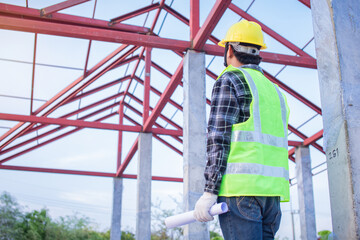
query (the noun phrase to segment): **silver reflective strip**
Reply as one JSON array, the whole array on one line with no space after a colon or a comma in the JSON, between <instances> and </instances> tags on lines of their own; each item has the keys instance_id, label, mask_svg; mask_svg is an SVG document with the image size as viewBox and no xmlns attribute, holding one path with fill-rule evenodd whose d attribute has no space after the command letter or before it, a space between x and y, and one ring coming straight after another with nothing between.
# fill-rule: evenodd
<instances>
[{"instance_id":1,"label":"silver reflective strip","mask_svg":"<svg viewBox=\"0 0 360 240\"><path fill-rule=\"evenodd\" d=\"M268 145L285 148L288 149L287 132L287 121L286 108L285 101L281 93L278 88L274 85L279 97L281 106L282 118L284 130L284 137L279 137L267 134L263 134L261 131L261 125L259 103L259 96L257 88L251 76L246 70L239 68L239 69L245 76L248 81L250 89L251 89L253 97L253 109L254 131L248 132L250 131L233 131L232 136L232 142L258 142L263 144Z\"/></svg>"},{"instance_id":2,"label":"silver reflective strip","mask_svg":"<svg viewBox=\"0 0 360 240\"><path fill-rule=\"evenodd\" d=\"M274 84L274 86L278 94L280 101L282 115L282 119L284 131L284 136L287 136L288 132L287 134L287 111L285 102L284 98L281 93L278 87Z\"/></svg>"},{"instance_id":3,"label":"silver reflective strip","mask_svg":"<svg viewBox=\"0 0 360 240\"><path fill-rule=\"evenodd\" d=\"M260 116L259 101L259 97L257 88L252 78L248 72L246 70L242 69L239 68L239 69L245 76L248 81L253 97L253 111L254 127L254 131L257 132L261 133L261 125Z\"/></svg>"},{"instance_id":4,"label":"silver reflective strip","mask_svg":"<svg viewBox=\"0 0 360 240\"><path fill-rule=\"evenodd\" d=\"M286 138L274 136L273 135L258 133L260 132L244 131L233 131L232 134L232 142L258 142L263 144L268 145L279 147L286 148L288 147L288 143Z\"/></svg>"},{"instance_id":5,"label":"silver reflective strip","mask_svg":"<svg viewBox=\"0 0 360 240\"><path fill-rule=\"evenodd\" d=\"M278 167L270 166L254 163L228 163L227 166L225 175L226 174L248 174L265 176L272 177L278 177L283 178L288 181L289 179L289 171L282 167Z\"/></svg>"}]
</instances>

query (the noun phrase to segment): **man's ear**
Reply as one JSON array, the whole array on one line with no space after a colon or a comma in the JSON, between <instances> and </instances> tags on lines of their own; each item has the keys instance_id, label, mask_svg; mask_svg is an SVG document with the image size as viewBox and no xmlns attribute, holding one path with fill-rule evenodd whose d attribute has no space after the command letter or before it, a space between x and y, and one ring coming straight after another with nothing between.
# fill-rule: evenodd
<instances>
[{"instance_id":1,"label":"man's ear","mask_svg":"<svg viewBox=\"0 0 360 240\"><path fill-rule=\"evenodd\" d=\"M230 58L232 58L234 56L234 52L232 47L230 45L228 48L227 56Z\"/></svg>"}]
</instances>

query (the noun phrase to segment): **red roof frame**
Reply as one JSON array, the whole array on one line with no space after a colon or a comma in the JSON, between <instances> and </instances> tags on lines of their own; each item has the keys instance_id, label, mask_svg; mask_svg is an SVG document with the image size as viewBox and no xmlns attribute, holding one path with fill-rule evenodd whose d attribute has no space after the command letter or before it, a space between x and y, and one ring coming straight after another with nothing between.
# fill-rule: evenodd
<instances>
[{"instance_id":1,"label":"red roof frame","mask_svg":"<svg viewBox=\"0 0 360 240\"><path fill-rule=\"evenodd\" d=\"M170 98L177 87L182 85L182 75L183 61L181 61L174 73L170 73L152 60L151 55L152 48L159 48L173 51L181 57L187 49L202 51L209 55L223 56L223 49L217 45L207 44L208 39L215 44L219 40L211 34L226 10L229 9L243 18L258 22L265 32L289 49L294 52L295 56L283 54L266 52L261 53L264 62L316 69L316 59L231 2L231 0L217 0L206 19L201 27L199 21L199 0L190 0L190 20L166 4L164 0L106 21L58 13L62 9L85 2L89 0L71 0L41 9L33 9L0 3L0 29L4 29L43 34L86 39L90 40L85 63L85 69L83 75L75 80L69 85L33 112L33 96L34 74L32 77L31 102L30 115L20 115L0 113L0 120L8 120L20 122L0 137L0 169L59 173L94 176L136 178L136 175L123 174L137 150L138 144L137 137L124 160L121 159L122 145L122 132L127 131L152 133L154 137L171 149L182 156L182 152L170 143L159 136L163 134L171 136L175 140L182 144L182 127L161 113L165 105L170 104L182 112L182 106ZM5 165L4 163L24 154L79 131L85 128L97 128L118 131L119 135L117 169L112 173L95 172ZM159 37L153 32L161 11L165 11L188 26L190 31L190 41L179 40ZM128 84L126 90L112 96L97 101L87 106L62 116L48 117L58 109L69 103L86 97L123 82ZM92 40L120 43L123 44L88 71L87 67ZM83 91L95 81L111 70L129 63L134 63L134 68L131 74L100 86L91 90ZM289 146L310 145L324 154L322 147L316 142L323 137L323 129L309 137L289 124L289 130L303 141L289 141ZM282 89L316 113L321 115L321 108L284 83L265 71L265 75ZM145 27L121 23L123 21L156 10L156 14L150 29ZM151 85L150 72L151 66L169 78L169 82L163 93ZM66 129L69 125L76 128L54 137L34 147L28 147L20 152L16 150L30 143L49 136L59 130ZM53 124L60 126L40 135L11 145L14 140L20 140L27 134ZM130 84L135 81L144 86L144 102L129 92ZM112 101L116 101L106 106L76 120L67 119L81 112L91 110L100 105ZM86 120L115 107L120 110L92 121ZM161 97L154 108L150 108L149 97L151 92ZM125 97L130 98L143 106L142 112L125 102ZM145 75L144 79L135 75L142 61L145 61ZM181 178L161 177L153 176L153 180L182 182ZM102 121L119 114L119 124L102 123ZM142 118L142 123L124 113L124 107ZM176 129L166 129L156 122L159 117ZM207 68L205 73L211 78L216 79L217 75ZM294 161L295 148L290 148L289 153L289 159ZM34 72L37 41L35 36L33 67ZM310 9L310 0L298 0L303 4ZM123 125L124 118L134 125ZM141 54L135 54L139 49ZM10 156L1 158L5 154ZM211 100L207 99L208 105Z\"/></svg>"}]
</instances>

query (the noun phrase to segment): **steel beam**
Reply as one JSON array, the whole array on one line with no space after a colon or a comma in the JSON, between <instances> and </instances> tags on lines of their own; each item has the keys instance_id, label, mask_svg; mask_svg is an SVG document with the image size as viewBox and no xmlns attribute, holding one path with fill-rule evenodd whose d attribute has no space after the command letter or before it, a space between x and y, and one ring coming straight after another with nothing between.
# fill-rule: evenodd
<instances>
[{"instance_id":1,"label":"steel beam","mask_svg":"<svg viewBox=\"0 0 360 240\"><path fill-rule=\"evenodd\" d=\"M43 22L34 20L22 19L0 16L0 28L14 30L29 32L34 32L53 35L88 39L111 42L124 43L140 46L145 46L155 48L160 48L178 51L184 51L190 47L190 42L172 39L162 38L155 36L145 35L133 33L119 33L119 31L81 26L77 26L61 23ZM306 57L300 57L266 52L261 54L264 62L276 63L281 64L299 66L303 67L316 68L316 60ZM204 44L203 49L207 54L219 56L223 56L223 48L214 45ZM210 30L204 27L203 32L207 34ZM201 31L199 29L198 35Z\"/></svg>"},{"instance_id":2,"label":"steel beam","mask_svg":"<svg viewBox=\"0 0 360 240\"><path fill-rule=\"evenodd\" d=\"M1 164L26 153L38 148L46 145L67 136L80 130L83 129L78 127L70 131L60 135L54 138L48 140L37 145L22 151L11 156L1 160L0 163ZM111 114L96 120L96 121L100 122L117 114L115 113L111 113Z\"/></svg>"},{"instance_id":3,"label":"steel beam","mask_svg":"<svg viewBox=\"0 0 360 240\"><path fill-rule=\"evenodd\" d=\"M0 169L7 170L29 171L34 172L55 173L63 174L80 175L90 176L107 177L111 177L111 178L115 177L115 173L94 172L90 171L78 171L74 170L58 169L47 168L29 167L18 166L4 165L0 165ZM180 182L184 180L181 178L168 177L156 176L152 176L152 180L159 181ZM131 174L124 174L120 177L124 178L131 179L137 179L137 175Z\"/></svg>"},{"instance_id":4,"label":"steel beam","mask_svg":"<svg viewBox=\"0 0 360 240\"><path fill-rule=\"evenodd\" d=\"M304 139L303 146L307 146L313 143L315 143L315 142L323 137L323 130L320 130L320 131L316 133L310 137L306 139ZM293 148L288 151L288 156L292 156L295 152L295 148ZM323 151L322 151L323 153L325 152Z\"/></svg>"},{"instance_id":5,"label":"steel beam","mask_svg":"<svg viewBox=\"0 0 360 240\"><path fill-rule=\"evenodd\" d=\"M301 132L290 124L289 123L288 127L290 131L296 135L304 140L308 138L308 137ZM312 142L311 145L321 152L324 153L326 153L323 151L323 147L316 143L317 142Z\"/></svg>"},{"instance_id":6,"label":"steel beam","mask_svg":"<svg viewBox=\"0 0 360 240\"><path fill-rule=\"evenodd\" d=\"M321 115L322 113L321 108L317 106L297 92L276 78L266 71L264 71L264 75L271 81L276 84L282 89L284 90L297 99L313 110L317 113Z\"/></svg>"},{"instance_id":7,"label":"steel beam","mask_svg":"<svg viewBox=\"0 0 360 240\"><path fill-rule=\"evenodd\" d=\"M118 170L121 164L122 157L122 153L123 137L123 133L124 132L120 131L118 133L118 145L117 160L116 171ZM119 106L119 111L118 109L119 117L119 125L123 125L124 117L124 104L120 103Z\"/></svg>"},{"instance_id":8,"label":"steel beam","mask_svg":"<svg viewBox=\"0 0 360 240\"><path fill-rule=\"evenodd\" d=\"M69 85L40 107L36 112L37 113L38 113L53 103L85 79L85 76L81 76ZM127 47L127 45L122 45L102 60L97 64L90 70L89 69L89 74L94 72L100 68L101 66L109 61ZM0 137L0 142L20 128L20 127L24 125L24 123L18 123L17 125L12 128L7 132ZM27 130L23 130L7 142L4 144L0 146L0 150L2 149L10 143L14 138L19 136L25 132ZM25 128L28 129L30 128Z\"/></svg>"},{"instance_id":9,"label":"steel beam","mask_svg":"<svg viewBox=\"0 0 360 240\"><path fill-rule=\"evenodd\" d=\"M190 0L190 40L192 41L196 35L200 28L200 23L199 19L200 11L199 0Z\"/></svg>"},{"instance_id":10,"label":"steel beam","mask_svg":"<svg viewBox=\"0 0 360 240\"><path fill-rule=\"evenodd\" d=\"M53 173L67 174L76 175L95 176L102 177L115 177L114 173L97 172L89 171L80 171L74 170L58 169L48 168L30 167L18 166L4 165L0 165L0 169L6 170L10 170L27 171L34 172Z\"/></svg>"},{"instance_id":11,"label":"steel beam","mask_svg":"<svg viewBox=\"0 0 360 240\"><path fill-rule=\"evenodd\" d=\"M85 128L92 128L108 130L126 131L135 132L141 132L142 128L140 127L127 125L123 125L106 123L92 122L80 120L71 120L63 118L52 118L46 117L30 116L24 115L10 114L0 113L0 119L3 120L15 121L26 122L36 123L49 124L53 124L63 126L69 126ZM182 131L178 130L165 129L159 128L153 128L148 132L152 132L156 134L160 134L178 136L182 136Z\"/></svg>"},{"instance_id":12,"label":"steel beam","mask_svg":"<svg viewBox=\"0 0 360 240\"><path fill-rule=\"evenodd\" d=\"M30 110L30 114L34 113L33 112L33 106L34 92L35 76L36 57L37 49L37 34L35 34L34 39L34 48L33 59L32 74L31 91L31 95Z\"/></svg>"},{"instance_id":13,"label":"steel beam","mask_svg":"<svg viewBox=\"0 0 360 240\"><path fill-rule=\"evenodd\" d=\"M62 10L79 4L89 1L90 0L66 0L66 1L44 8L40 10L40 15L43 16L47 16L51 14Z\"/></svg>"},{"instance_id":14,"label":"steel beam","mask_svg":"<svg viewBox=\"0 0 360 240\"><path fill-rule=\"evenodd\" d=\"M194 38L192 46L194 50L202 50L207 40L211 34L215 27L226 10L231 2L231 0L217 0L214 5L214 6L210 12L204 23Z\"/></svg>"},{"instance_id":15,"label":"steel beam","mask_svg":"<svg viewBox=\"0 0 360 240\"><path fill-rule=\"evenodd\" d=\"M62 126L69 126L85 128L91 128L111 130L125 131L136 132L141 132L141 127L137 127L133 126L125 125L112 124L108 123L91 122L80 120L71 120L63 118L53 118L45 117L31 116L14 114L10 114L0 113L0 120L4 120L35 123L50 124L54 124Z\"/></svg>"},{"instance_id":16,"label":"steel beam","mask_svg":"<svg viewBox=\"0 0 360 240\"><path fill-rule=\"evenodd\" d=\"M34 20L15 18L4 16L0 16L0 28L4 29L28 32L33 32L52 35L85 39L126 44L149 47L183 51L191 44L187 41L164 38L148 35L139 34L127 32L121 32L109 29L105 29L83 26L76 26L68 24L46 22Z\"/></svg>"},{"instance_id":17,"label":"steel beam","mask_svg":"<svg viewBox=\"0 0 360 240\"><path fill-rule=\"evenodd\" d=\"M137 137L134 143L130 149L127 155L122 163L118 169L116 173L116 177L119 177L123 175L123 173L131 160L135 153L136 153L138 146L139 137Z\"/></svg>"},{"instance_id":18,"label":"steel beam","mask_svg":"<svg viewBox=\"0 0 360 240\"><path fill-rule=\"evenodd\" d=\"M235 5L234 4L230 4L229 9L230 9L241 16L242 17L250 21L253 21L258 23L261 27L264 32L268 34L275 39L296 53L301 56L305 56L310 58L314 58L308 54L298 47L283 37L264 24L241 9Z\"/></svg>"},{"instance_id":19,"label":"steel beam","mask_svg":"<svg viewBox=\"0 0 360 240\"><path fill-rule=\"evenodd\" d=\"M317 67L315 58L293 56L289 55L273 53L269 52L262 52L261 50L260 55L262 57L262 61L265 62L295 66L309 68L316 69ZM224 52L224 48L221 47L216 45L212 45L206 44L203 49L207 54L212 55L219 56L223 56Z\"/></svg>"},{"instance_id":20,"label":"steel beam","mask_svg":"<svg viewBox=\"0 0 360 240\"><path fill-rule=\"evenodd\" d=\"M40 10L1 3L0 4L0 14L4 14L18 17L25 18L37 19L42 21L55 22L65 23L75 25L93 27L109 29L115 29L113 30L132 32L141 33L145 33L150 32L148 28L137 26L125 24L117 24L113 26L109 26L109 22L107 21L89 18L82 17L71 15L66 14L56 13L51 14L51 18L42 18L40 15Z\"/></svg>"},{"instance_id":21,"label":"steel beam","mask_svg":"<svg viewBox=\"0 0 360 240\"><path fill-rule=\"evenodd\" d=\"M153 137L154 137L168 147L176 152L180 155L182 155L182 152L176 148L160 137L156 134L153 133ZM135 121L131 118L125 114L124 113L124 117L131 122L136 125L141 125ZM175 136L171 136L177 140L181 140L180 141L182 144L182 140L178 138L175 137ZM157 126L156 123L155 126Z\"/></svg>"},{"instance_id":22,"label":"steel beam","mask_svg":"<svg viewBox=\"0 0 360 240\"><path fill-rule=\"evenodd\" d=\"M302 3L309 8L311 8L310 0L297 0Z\"/></svg>"},{"instance_id":23,"label":"steel beam","mask_svg":"<svg viewBox=\"0 0 360 240\"><path fill-rule=\"evenodd\" d=\"M164 7L164 11L165 10L176 18L190 27L190 20L175 10L169 6L168 7L165 3ZM212 35L210 35L209 40L216 44L220 41L217 38ZM196 33L197 33L199 29L197 29ZM191 38L191 42L193 39L194 38Z\"/></svg>"},{"instance_id":24,"label":"steel beam","mask_svg":"<svg viewBox=\"0 0 360 240\"><path fill-rule=\"evenodd\" d=\"M120 62L137 49L139 47L133 47L118 59L102 70L90 79L88 80L84 83L78 88L69 95L64 98L57 103L44 113L43 116L47 116L58 108L63 105L74 96L88 86L97 79L106 73L107 71ZM58 94L43 105L38 110L34 112L35 115L39 113L56 100L64 95L65 94L63 93L68 91L76 85L78 80L83 78L84 77L80 77L80 78L71 84ZM34 124L31 124L25 128L18 133L6 142L0 147L0 151L2 149L31 128ZM9 134L13 129L14 132L19 125L21 126L23 123L20 122L18 125L17 125L12 129L5 134ZM124 46L122 46L118 49L120 49ZM76 83L75 85L73 84Z\"/></svg>"},{"instance_id":25,"label":"steel beam","mask_svg":"<svg viewBox=\"0 0 360 240\"><path fill-rule=\"evenodd\" d=\"M155 16L151 27L149 31L151 33L153 33L155 26L159 18L161 11L162 7L164 6L165 0L161 0L160 3L160 5L157 11Z\"/></svg>"},{"instance_id":26,"label":"steel beam","mask_svg":"<svg viewBox=\"0 0 360 240\"><path fill-rule=\"evenodd\" d=\"M36 137L28 139L29 140L24 141L6 149L2 150L0 153L0 155L2 155L12 151L18 148L26 145L34 141L36 141L53 133L55 133L65 128L65 126L61 126L36 136ZM79 120L84 120L88 118L92 117L107 110L112 108L118 105L119 103L120 102L116 102L112 104L96 111L79 118ZM48 125L40 125L30 130L28 133L35 131L36 131L47 126ZM72 115L74 115L77 113L73 112ZM95 104L99 105L99 103L95 103Z\"/></svg>"},{"instance_id":27,"label":"steel beam","mask_svg":"<svg viewBox=\"0 0 360 240\"><path fill-rule=\"evenodd\" d=\"M151 87L150 82L151 62L151 51L152 49L148 47L146 47L145 64L145 72L144 89L143 111L142 118L143 116L143 124L145 123L149 116L150 108L150 95Z\"/></svg>"},{"instance_id":28,"label":"steel beam","mask_svg":"<svg viewBox=\"0 0 360 240\"><path fill-rule=\"evenodd\" d=\"M101 86L80 94L75 96L69 100L66 104L70 103L72 102L83 98L96 93L100 91L110 87L118 84L125 81L130 79L130 75L128 75L123 77L108 83Z\"/></svg>"},{"instance_id":29,"label":"steel beam","mask_svg":"<svg viewBox=\"0 0 360 240\"><path fill-rule=\"evenodd\" d=\"M169 83L160 98L157 104L153 110L152 113L144 125L143 128L145 132L151 130L152 126L169 100L171 96L181 81L182 78L183 62L182 60L178 67L171 79Z\"/></svg>"},{"instance_id":30,"label":"steel beam","mask_svg":"<svg viewBox=\"0 0 360 240\"><path fill-rule=\"evenodd\" d=\"M159 3L155 3L148 6L141 8L129 13L123 15L112 19L110 21L110 25L114 25L118 23L129 19L140 15L151 11L159 8L160 4Z\"/></svg>"},{"instance_id":31,"label":"steel beam","mask_svg":"<svg viewBox=\"0 0 360 240\"><path fill-rule=\"evenodd\" d=\"M161 118L169 124L173 126L178 130L180 131L183 129L180 126L175 123L165 116L161 114L159 117ZM136 113L137 115L142 116L142 113L135 108L130 105L126 103L123 104L129 109ZM133 99L139 103L142 103L142 101L136 97L131 94L128 94L129 97ZM158 125L157 127L158 129L160 125ZM149 109L152 110L152 108ZM156 126L156 123L155 124Z\"/></svg>"}]
</instances>

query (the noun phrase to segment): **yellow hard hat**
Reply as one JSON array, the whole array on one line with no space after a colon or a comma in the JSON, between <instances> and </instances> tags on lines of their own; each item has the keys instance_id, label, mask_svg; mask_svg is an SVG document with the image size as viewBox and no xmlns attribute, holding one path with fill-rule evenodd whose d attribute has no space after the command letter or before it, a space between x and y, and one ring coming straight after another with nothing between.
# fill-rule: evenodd
<instances>
[{"instance_id":1,"label":"yellow hard hat","mask_svg":"<svg viewBox=\"0 0 360 240\"><path fill-rule=\"evenodd\" d=\"M266 49L266 43L265 45L261 26L257 23L252 21L248 21L244 19L232 25L227 32L225 39L221 40L218 44L219 46L224 47L227 42L237 42L253 44L261 46L261 49Z\"/></svg>"}]
</instances>

